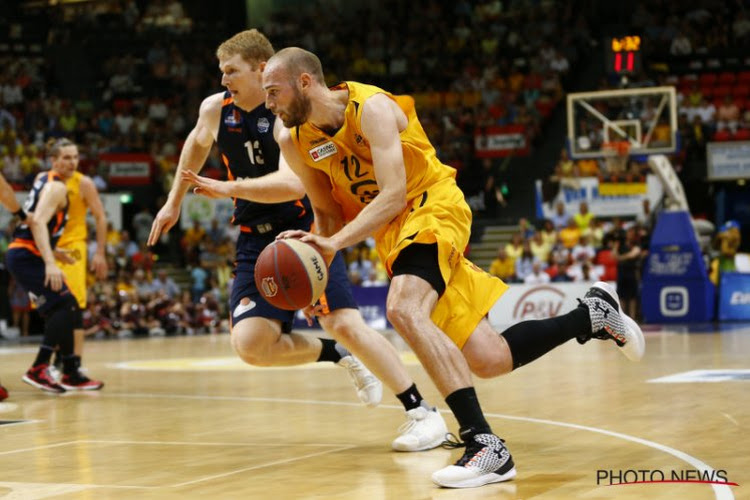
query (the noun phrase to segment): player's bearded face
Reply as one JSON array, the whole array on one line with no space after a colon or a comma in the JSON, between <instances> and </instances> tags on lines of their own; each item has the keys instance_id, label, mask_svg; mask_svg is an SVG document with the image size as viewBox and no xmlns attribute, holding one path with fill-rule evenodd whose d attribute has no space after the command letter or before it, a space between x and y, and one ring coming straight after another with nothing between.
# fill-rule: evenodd
<instances>
[{"instance_id":1,"label":"player's bearded face","mask_svg":"<svg viewBox=\"0 0 750 500\"><path fill-rule=\"evenodd\" d=\"M301 92L297 86L294 86L294 99L291 100L288 111L284 113L282 120L285 127L290 128L304 124L307 120L310 114L311 108L311 103L309 98Z\"/></svg>"}]
</instances>

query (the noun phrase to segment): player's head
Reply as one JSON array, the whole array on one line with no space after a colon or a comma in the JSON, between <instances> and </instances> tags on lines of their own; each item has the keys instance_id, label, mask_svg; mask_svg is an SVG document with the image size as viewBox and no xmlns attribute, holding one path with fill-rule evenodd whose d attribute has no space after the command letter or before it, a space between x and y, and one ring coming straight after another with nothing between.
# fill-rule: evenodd
<instances>
[{"instance_id":1,"label":"player's head","mask_svg":"<svg viewBox=\"0 0 750 500\"><path fill-rule=\"evenodd\" d=\"M219 61L219 67L222 72L222 84L231 92L236 103L241 107L243 102L247 102L248 106L253 107L258 104L253 104L248 101L253 98L253 94L261 91L261 73L266 62L274 53L273 47L268 39L255 28L238 33L222 43L216 50L216 55Z\"/></svg>"},{"instance_id":2,"label":"player's head","mask_svg":"<svg viewBox=\"0 0 750 500\"><path fill-rule=\"evenodd\" d=\"M292 47L283 49L270 58L263 72L263 87L266 92L266 106L279 117L288 128L300 125L306 122L309 118L312 107L310 97L310 90L319 87L325 87L325 80L320 59L314 54L298 47Z\"/></svg>"},{"instance_id":3,"label":"player's head","mask_svg":"<svg viewBox=\"0 0 750 500\"><path fill-rule=\"evenodd\" d=\"M78 167L79 155L77 145L65 137L60 139L51 139L47 144L47 155L50 159L52 169L65 179L70 178Z\"/></svg>"}]
</instances>

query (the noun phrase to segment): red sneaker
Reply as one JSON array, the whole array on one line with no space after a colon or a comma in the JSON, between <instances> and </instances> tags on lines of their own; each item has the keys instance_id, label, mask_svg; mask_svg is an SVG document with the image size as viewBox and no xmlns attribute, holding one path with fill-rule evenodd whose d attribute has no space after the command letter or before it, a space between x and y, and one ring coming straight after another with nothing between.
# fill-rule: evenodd
<instances>
[{"instance_id":1,"label":"red sneaker","mask_svg":"<svg viewBox=\"0 0 750 500\"><path fill-rule=\"evenodd\" d=\"M104 384L102 381L92 380L87 377L78 371L71 374L63 374L60 384L65 390L72 391L89 391L100 390Z\"/></svg>"},{"instance_id":2,"label":"red sneaker","mask_svg":"<svg viewBox=\"0 0 750 500\"><path fill-rule=\"evenodd\" d=\"M8 397L9 395L8 391L1 385L0 386L0 401L2 401Z\"/></svg>"},{"instance_id":3,"label":"red sneaker","mask_svg":"<svg viewBox=\"0 0 750 500\"><path fill-rule=\"evenodd\" d=\"M65 389L54 380L49 373L49 365L46 364L31 367L22 378L23 381L46 392L57 393L64 393Z\"/></svg>"}]
</instances>

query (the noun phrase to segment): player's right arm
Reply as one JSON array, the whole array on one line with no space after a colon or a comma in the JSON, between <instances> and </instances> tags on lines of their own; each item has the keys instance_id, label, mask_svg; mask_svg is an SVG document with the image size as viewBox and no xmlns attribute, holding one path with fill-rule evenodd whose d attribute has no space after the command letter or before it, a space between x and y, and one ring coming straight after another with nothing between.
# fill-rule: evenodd
<instances>
[{"instance_id":1,"label":"player's right arm","mask_svg":"<svg viewBox=\"0 0 750 500\"><path fill-rule=\"evenodd\" d=\"M18 214L21 209L20 205L16 199L15 194L11 186L7 182L4 177L0 173L0 203L5 207L11 212Z\"/></svg>"},{"instance_id":2,"label":"player's right arm","mask_svg":"<svg viewBox=\"0 0 750 500\"><path fill-rule=\"evenodd\" d=\"M182 172L189 170L198 173L202 168L209 154L218 133L223 97L223 93L217 93L205 99L200 106L199 116L195 126L189 134L182 149L174 179L167 201L155 217L148 240L148 245L155 245L161 235L169 231L177 222L179 218L181 204L190 184L183 180Z\"/></svg>"},{"instance_id":3,"label":"player's right arm","mask_svg":"<svg viewBox=\"0 0 750 500\"><path fill-rule=\"evenodd\" d=\"M64 275L56 263L54 254L51 246L47 224L55 214L67 201L67 189L62 182L48 182L42 190L35 211L27 216L26 223L31 231L37 248L45 264L45 286L49 286L53 291L59 291L63 285Z\"/></svg>"}]
</instances>

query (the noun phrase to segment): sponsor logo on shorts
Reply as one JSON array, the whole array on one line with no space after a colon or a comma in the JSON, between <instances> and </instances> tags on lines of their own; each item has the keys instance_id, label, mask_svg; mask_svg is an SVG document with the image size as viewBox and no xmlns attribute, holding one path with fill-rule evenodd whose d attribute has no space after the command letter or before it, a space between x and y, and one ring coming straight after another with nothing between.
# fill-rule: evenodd
<instances>
[{"instance_id":1,"label":"sponsor logo on shorts","mask_svg":"<svg viewBox=\"0 0 750 500\"><path fill-rule=\"evenodd\" d=\"M274 277L264 277L261 283L261 286L264 296L269 297L274 297L278 292L278 286L275 282Z\"/></svg>"},{"instance_id":2,"label":"sponsor logo on shorts","mask_svg":"<svg viewBox=\"0 0 750 500\"><path fill-rule=\"evenodd\" d=\"M338 153L337 147L334 143L329 141L308 151L313 161L317 162L325 158L329 157Z\"/></svg>"},{"instance_id":3,"label":"sponsor logo on shorts","mask_svg":"<svg viewBox=\"0 0 750 500\"><path fill-rule=\"evenodd\" d=\"M256 305L255 301L249 300L249 302L244 303L242 302L249 299L243 298L240 302L235 308L233 312L233 317L238 317L248 311L252 310Z\"/></svg>"}]
</instances>

